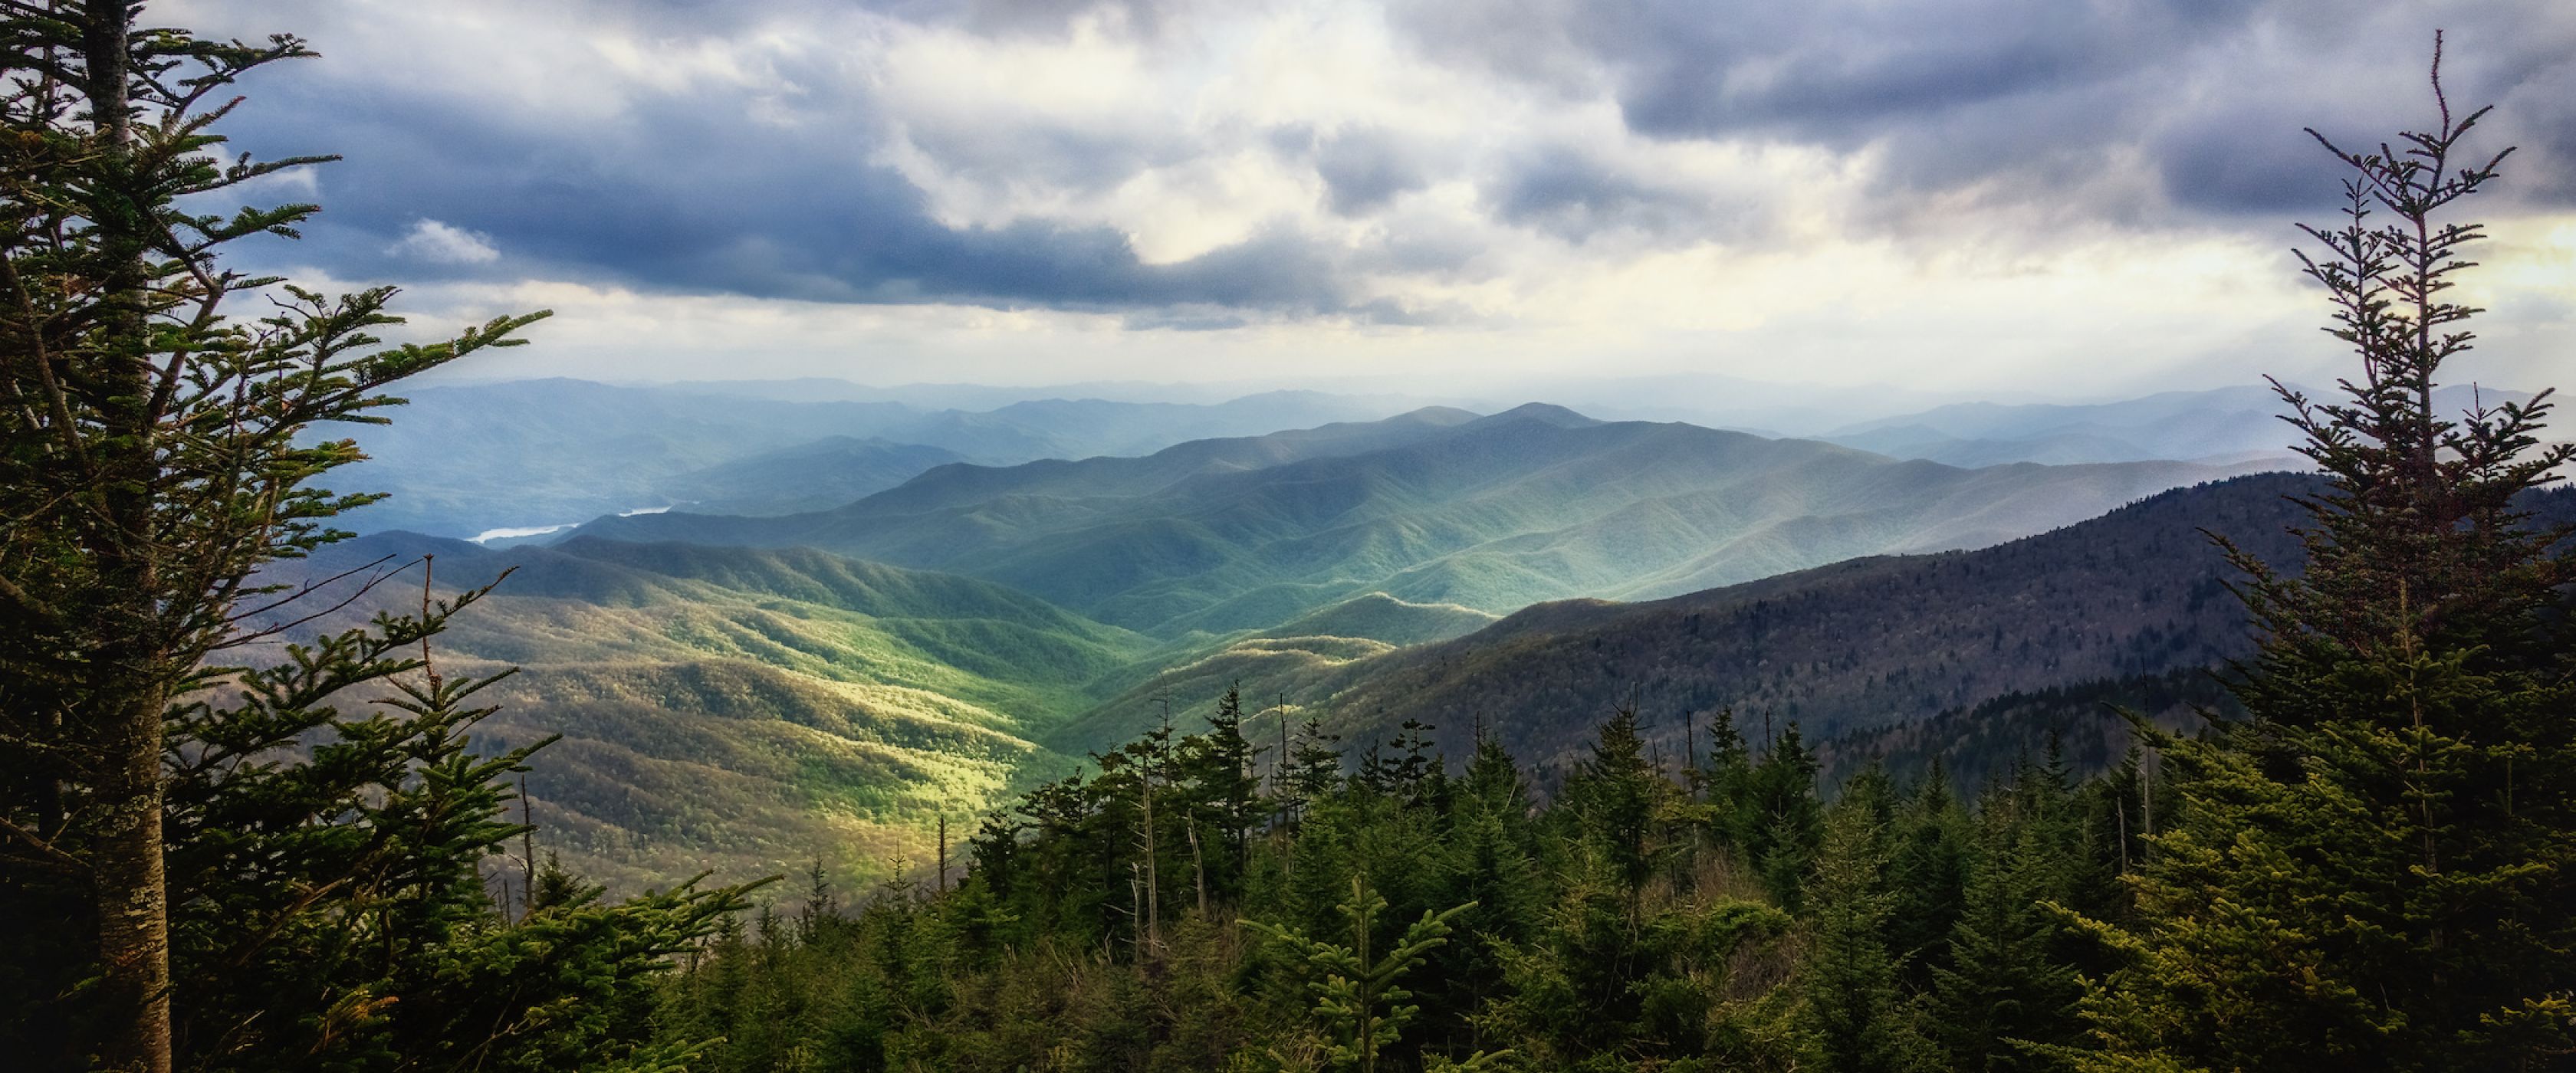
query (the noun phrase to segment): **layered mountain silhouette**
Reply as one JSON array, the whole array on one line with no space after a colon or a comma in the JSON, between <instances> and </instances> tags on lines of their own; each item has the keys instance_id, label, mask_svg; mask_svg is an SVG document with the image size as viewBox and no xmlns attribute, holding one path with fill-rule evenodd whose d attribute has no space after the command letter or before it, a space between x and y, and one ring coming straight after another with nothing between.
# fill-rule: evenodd
<instances>
[{"instance_id":1,"label":"layered mountain silhouette","mask_svg":"<svg viewBox=\"0 0 2576 1073\"><path fill-rule=\"evenodd\" d=\"M1019 588L1101 621L1167 638L1263 629L1369 593L1496 614L1567 597L1651 598L1738 582L1864 555L1978 547L2072 523L2158 491L2254 468L2169 462L1969 468L1895 459L1816 441L1779 440L1676 423L1599 422L1556 406L1531 405L1483 418L1435 408L1384 421L1176 446L1146 457L936 468L898 487L832 510L761 519L674 513L597 520L580 531L605 537L776 547L807 546L903 566L967 574Z\"/></svg>"},{"instance_id":2,"label":"layered mountain silhouette","mask_svg":"<svg viewBox=\"0 0 2576 1073\"><path fill-rule=\"evenodd\" d=\"M2281 420L2291 409L2269 386L2249 385L2210 390L2170 392L2108 403L2078 405L1966 403L1842 426L1818 438L1878 453L1972 467L2022 461L2061 464L2162 459L2230 463L2268 460L2285 469L2304 469L2306 463L2288 449L2298 434ZM2529 394L2453 384L2435 392L2436 408L2455 415L2480 405L2530 401Z\"/></svg>"},{"instance_id":3,"label":"layered mountain silhouette","mask_svg":"<svg viewBox=\"0 0 2576 1073\"><path fill-rule=\"evenodd\" d=\"M443 670L527 669L483 695L502 709L481 731L494 749L561 735L530 784L551 846L626 888L665 882L709 864L742 876L797 869L819 854L844 878L868 878L937 815L961 821L1001 793L1066 772L1160 718L1159 699L1190 720L1239 683L1265 745L1289 722L1317 718L1359 751L1415 719L1452 753L1484 729L1544 772L1571 761L1615 704L1641 705L1654 749L1679 762L1711 711L1731 707L1750 733L1797 721L1836 771L1877 755L1901 766L1941 758L1966 777L2033 735L2064 730L2085 763L2118 746L2117 702L2172 722L2213 696L2204 671L2246 649L2245 625L2206 529L2274 562L2293 556L2291 495L2314 489L2313 477L2240 473L2266 462L1959 466L1674 423L1600 421L1558 406L1533 405L1485 416L1446 407L1260 435L1195 439L1146 454L991 465L946 448L864 436L797 438L753 454L682 468L679 432L653 485L738 514L675 512L599 518L556 543L502 549L396 531L362 537L271 573L289 583L434 559L439 593L510 578L435 643ZM418 574L405 573L313 625L328 628L419 605ZM2537 499L2556 516L2576 516L2576 494Z\"/></svg>"},{"instance_id":4,"label":"layered mountain silhouette","mask_svg":"<svg viewBox=\"0 0 2576 1073\"><path fill-rule=\"evenodd\" d=\"M608 512L684 504L718 512L770 513L843 503L893 485L935 465L962 459L1005 464L1040 459L1140 454L1194 439L1252 434L1393 413L1391 403L1312 392L1273 392L1211 405L1051 399L1016 402L989 410L929 409L901 402L851 400L821 388L780 398L728 392L722 386L627 387L561 378L411 390L389 425L328 425L318 435L354 438L371 459L334 474L334 483L392 495L343 519L361 531L401 529L468 537L491 529L563 525Z\"/></svg>"}]
</instances>

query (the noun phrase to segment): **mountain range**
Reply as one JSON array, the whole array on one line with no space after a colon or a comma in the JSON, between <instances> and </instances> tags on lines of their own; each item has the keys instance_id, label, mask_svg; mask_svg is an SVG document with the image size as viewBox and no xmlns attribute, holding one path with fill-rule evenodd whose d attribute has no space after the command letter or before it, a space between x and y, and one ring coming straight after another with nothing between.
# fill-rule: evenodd
<instances>
[{"instance_id":1,"label":"mountain range","mask_svg":"<svg viewBox=\"0 0 2576 1073\"><path fill-rule=\"evenodd\" d=\"M2115 402L2083 405L1965 403L1847 425L1820 434L1821 439L1879 453L1973 467L2018 462L2064 464L2162 459L2222 463L2265 462L2273 468L2305 468L2305 462L2286 447L2296 435L2282 420L2290 406L2270 387L2252 385L2201 391L2171 392ZM2459 414L2481 403L2528 402L2529 394L2455 385L2438 389L2433 400L2438 410Z\"/></svg>"},{"instance_id":2,"label":"mountain range","mask_svg":"<svg viewBox=\"0 0 2576 1073\"><path fill-rule=\"evenodd\" d=\"M2301 474L2261 474L2173 490L2062 529L1982 549L1926 555L1869 557L1652 602L1564 601L1531 606L1478 631L1438 643L1406 647L1325 639L1257 639L1236 643L1146 680L1053 734L1051 744L1069 751L1127 738L1143 726L1144 697L1199 711L1232 684L1269 708L1256 719L1256 735L1277 735L1277 718L1315 719L1353 744L1388 740L1407 719L1435 725L1434 742L1459 756L1481 729L1545 773L1580 758L1594 728L1622 704L1647 716L1649 742L1676 759L1691 748L1685 724L1729 708L1757 739L1763 724L1800 723L1809 741L1844 739L1844 755L1939 752L2009 710L2031 732L2075 716L2103 725L2100 697L2166 697L2149 715L2178 715L2171 697L2218 703L2198 677L2253 649L2247 618L2228 585L2237 578L2211 537L2221 534L2258 559L2295 572L2301 552L2290 530L2306 516L2292 497L2315 493L2321 479ZM2576 490L2553 491L2528 500L2536 525L2576 525ZM1931 735L1890 732L1946 719L1951 730Z\"/></svg>"},{"instance_id":3,"label":"mountain range","mask_svg":"<svg viewBox=\"0 0 2576 1073\"><path fill-rule=\"evenodd\" d=\"M389 425L325 426L318 434L353 437L372 459L337 476L349 486L391 495L345 520L361 531L401 529L464 537L555 531L599 514L678 507L712 514L781 514L838 507L951 461L1006 465L1038 460L1142 455L1184 442L1384 418L1434 402L1482 413L1501 408L1480 396L1405 396L1353 381L1353 392L1266 391L1232 397L1222 385L1095 383L1032 389L940 384L878 389L837 380L727 381L631 386L553 379L416 389ZM1831 391L1682 375L1560 387L1615 416L1823 439L1875 453L1973 468L2014 462L2283 461L2288 436L2268 389L2230 388L2082 406L1959 404L1854 422L1852 416L1898 408L1905 396Z\"/></svg>"},{"instance_id":4,"label":"mountain range","mask_svg":"<svg viewBox=\"0 0 2576 1073\"><path fill-rule=\"evenodd\" d=\"M639 489L681 509L611 515L518 546L382 531L274 570L286 582L433 558L439 591L510 578L436 643L443 670L527 669L485 694L503 709L482 730L494 747L561 735L530 778L544 844L625 889L712 867L733 876L795 870L818 858L846 881L881 876L897 855L919 860L938 816L962 822L1000 794L1067 771L1160 718L1160 700L1191 720L1240 682L1264 742L1311 715L1360 750L1416 719L1451 753L1485 729L1544 773L1563 769L1614 704L1641 704L1657 751L1685 755L1712 710L1803 728L1836 772L1870 755L1973 772L2040 731L2067 730L2082 763L2098 763L2123 739L2106 699L2179 725L2212 696L2204 670L2242 651L2245 626L2202 529L2230 533L2275 562L2296 552L2283 532L2310 477L2259 471L2265 460L1961 466L1668 422L1602 421L1546 404L1486 415L1444 406L1255 435L1190 439L1145 453L1003 463L921 441L966 426L1105 443L1118 413L1251 422L1258 407L1107 403L932 414L894 402L739 399L563 382L517 389L522 408L450 415L489 434L454 447L500 459L581 426L624 433L525 461L554 475L529 483L616 502ZM2060 413L1953 409L1926 419L1971 439L2038 442ZM417 575L402 574L316 625L418 605ZM867 414L913 422L882 437L836 432ZM765 446L750 451L727 422L764 423ZM488 423L512 415L540 425L514 440Z\"/></svg>"},{"instance_id":5,"label":"mountain range","mask_svg":"<svg viewBox=\"0 0 2576 1073\"><path fill-rule=\"evenodd\" d=\"M631 387L553 379L412 390L405 405L378 411L390 425L320 425L318 436L355 439L370 459L333 474L337 485L390 493L390 498L349 515L341 523L362 532L400 529L467 538L493 530L559 527L604 513L690 504L707 510L773 513L837 504L892 486L932 466L958 460L998 463L1148 452L1188 440L1262 433L1338 421L1383 417L1394 410L1381 402L1309 392L1272 392L1209 405L1054 399L1022 400L988 410L927 409L901 402L778 398L675 387Z\"/></svg>"},{"instance_id":6,"label":"mountain range","mask_svg":"<svg viewBox=\"0 0 2576 1073\"><path fill-rule=\"evenodd\" d=\"M1600 422L1558 407L1534 404L1483 418L1435 407L1382 421L1176 446L1146 457L1036 462L1014 467L944 465L897 487L831 510L767 518L671 513L597 519L579 532L615 538L774 547L805 546L898 565L968 574L1021 589L1101 621L1166 638L1262 629L1367 594L1497 614L1564 597L1649 598L1729 584L1863 555L1983 546L2074 522L2160 490L2253 469L2160 461L2076 466L2009 465L1972 469L1888 458L1817 441L1779 440L1676 423Z\"/></svg>"}]
</instances>

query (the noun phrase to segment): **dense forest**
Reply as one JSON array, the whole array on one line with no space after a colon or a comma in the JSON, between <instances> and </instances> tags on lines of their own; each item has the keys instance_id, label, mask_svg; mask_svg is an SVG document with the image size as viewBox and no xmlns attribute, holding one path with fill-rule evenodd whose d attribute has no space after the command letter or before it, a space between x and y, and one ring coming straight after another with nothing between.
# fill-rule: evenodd
<instances>
[{"instance_id":1,"label":"dense forest","mask_svg":"<svg viewBox=\"0 0 2576 1073\"><path fill-rule=\"evenodd\" d=\"M688 879L622 901L536 852L519 780L552 743L477 740L509 668L456 665L438 646L505 577L441 598L425 554L417 596L335 623L336 606L261 572L344 539L329 520L373 501L319 484L360 452L307 434L318 423L378 420L390 386L470 354L512 345L545 314L503 315L436 342L393 343L392 287L333 297L219 267L226 243L296 233L311 204L197 215L205 198L320 159L230 157L213 131L240 76L311 52L291 35L248 44L138 26L135 5L0 0L13 75L0 95L7 228L0 260L0 935L0 1050L15 1068L122 1070L1541 1070L2576 1070L2576 533L2524 509L2576 459L2576 446L2541 444L2548 395L2447 417L2432 401L2444 364L2470 348L2469 309L2447 296L2481 230L2451 217L2503 161L2460 150L2484 112L2452 113L2386 148L2343 152L2350 209L2301 255L2360 367L2326 399L2280 391L2322 483L2299 495L2295 558L2221 538L2250 645L2218 680L2133 681L2010 696L1948 715L1979 761L1968 780L1919 740L1902 768L1846 756L1832 779L1800 726L1719 707L1688 725L1678 765L1633 706L1610 715L1544 793L1493 726L1473 717L1454 765L1427 719L1347 743L1313 720L1264 751L1231 693L1190 734L1159 724L907 859L875 890L837 890L822 872L755 912L761 886ZM2031 713L2125 699L2127 741L2089 777ZM899 603L915 579L868 570L838 580Z\"/></svg>"},{"instance_id":2,"label":"dense forest","mask_svg":"<svg viewBox=\"0 0 2576 1073\"><path fill-rule=\"evenodd\" d=\"M2179 799L2157 791L2136 751L2106 776L2077 784L2053 748L2023 756L1981 792L1965 793L1936 767L1907 783L1864 768L1823 803L1814 758L1793 726L1750 744L1723 713L1708 726L1704 762L1680 771L1651 762L1630 711L1605 722L1585 761L1544 804L1509 754L1489 735L1456 773L1426 749L1425 726L1353 758L1311 727L1267 778L1251 778L1265 751L1242 737L1240 702L1229 696L1201 736L1153 732L986 821L949 868L936 856L876 892L837 892L817 881L798 900L721 935L665 987L664 1029L680 1038L725 1038L710 1068L766 1069L2015 1069L2059 1067L2040 1047L2077 1043L2082 980L2116 965L2112 953L2069 929L2077 919L2127 927L2137 915L2125 878L2144 865Z\"/></svg>"}]
</instances>

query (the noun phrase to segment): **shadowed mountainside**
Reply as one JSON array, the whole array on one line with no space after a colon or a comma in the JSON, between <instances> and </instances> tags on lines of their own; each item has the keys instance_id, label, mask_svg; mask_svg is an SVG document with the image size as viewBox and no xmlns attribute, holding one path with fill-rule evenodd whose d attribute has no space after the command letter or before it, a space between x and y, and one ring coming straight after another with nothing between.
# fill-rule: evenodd
<instances>
[{"instance_id":1,"label":"shadowed mountainside","mask_svg":"<svg viewBox=\"0 0 2576 1073\"><path fill-rule=\"evenodd\" d=\"M1383 739L1406 718L1436 724L1442 750L1462 756L1477 722L1542 770L1572 760L1614 706L1634 701L1649 717L1648 739L1669 755L1687 750L1681 715L1731 707L1758 729L1761 718L1801 722L1809 741L1923 721L2010 694L2060 690L2210 668L2252 651L2245 612L2227 587L2234 575L2207 534L2222 533L2265 562L2295 563L2300 549L2288 530L2305 516L2287 497L2315 491L2319 478L2266 473L2176 490L2053 532L1974 551L1858 560L1639 605L1583 600L1537 605L1463 638L1414 648L1360 652L1343 643L1306 650L1291 640L1233 646L1129 690L1048 739L1064 749L1123 739L1139 725L1140 697L1161 694L1194 708L1205 703L1207 684L1240 679L1250 698L1286 697L1294 719L1313 711L1353 742ZM2560 489L2529 500L2538 524L2576 524L2576 491Z\"/></svg>"},{"instance_id":2,"label":"shadowed mountainside","mask_svg":"<svg viewBox=\"0 0 2576 1073\"><path fill-rule=\"evenodd\" d=\"M1241 677L1248 695L1268 699L1284 693L1299 712L1319 711L1331 727L1363 740L1412 717L1438 725L1442 747L1460 753L1479 719L1527 761L1544 766L1572 754L1616 704L1637 700L1652 717L1650 734L1676 756L1686 748L1677 714L1732 706L1746 717L1801 721L1811 741L1849 730L1920 720L2005 693L2211 664L2245 650L2243 612L2223 586L2229 571L2202 529L2234 534L2258 555L2278 562L2296 551L2284 528L2298 516L2282 496L2314 486L2311 477L2259 475L2172 491L2053 532L1974 551L1861 559L1648 603L1577 600L1536 605L1463 638L1401 651L1304 651L1291 642L1234 646L1129 691L1055 735L1066 748L1122 739L1136 726L1139 698L1159 692L1196 706L1205 682Z\"/></svg>"}]
</instances>

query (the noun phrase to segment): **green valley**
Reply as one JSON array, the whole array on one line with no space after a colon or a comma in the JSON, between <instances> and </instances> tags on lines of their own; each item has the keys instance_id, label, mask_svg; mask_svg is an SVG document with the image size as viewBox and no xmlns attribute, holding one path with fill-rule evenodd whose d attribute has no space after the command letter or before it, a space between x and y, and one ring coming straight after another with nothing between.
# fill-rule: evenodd
<instances>
[{"instance_id":1,"label":"green valley","mask_svg":"<svg viewBox=\"0 0 2576 1073\"><path fill-rule=\"evenodd\" d=\"M523 667L483 696L502 709L479 730L486 752L560 735L530 778L542 846L623 889L647 886L708 868L735 878L800 869L817 857L848 880L881 878L904 856L917 868L934 853L923 839L941 814L963 823L995 796L1074 762L1036 743L1060 719L1091 704L1091 683L1150 656L1150 641L982 581L858 562L818 552L630 544L581 538L556 547L488 551L469 543L397 533L360 538L270 573L279 582L319 581L373 563L391 573L360 599L312 625L338 627L418 603L425 556L439 594L501 582L437 642L437 660L455 674ZM344 594L355 577L321 591Z\"/></svg>"}]
</instances>

